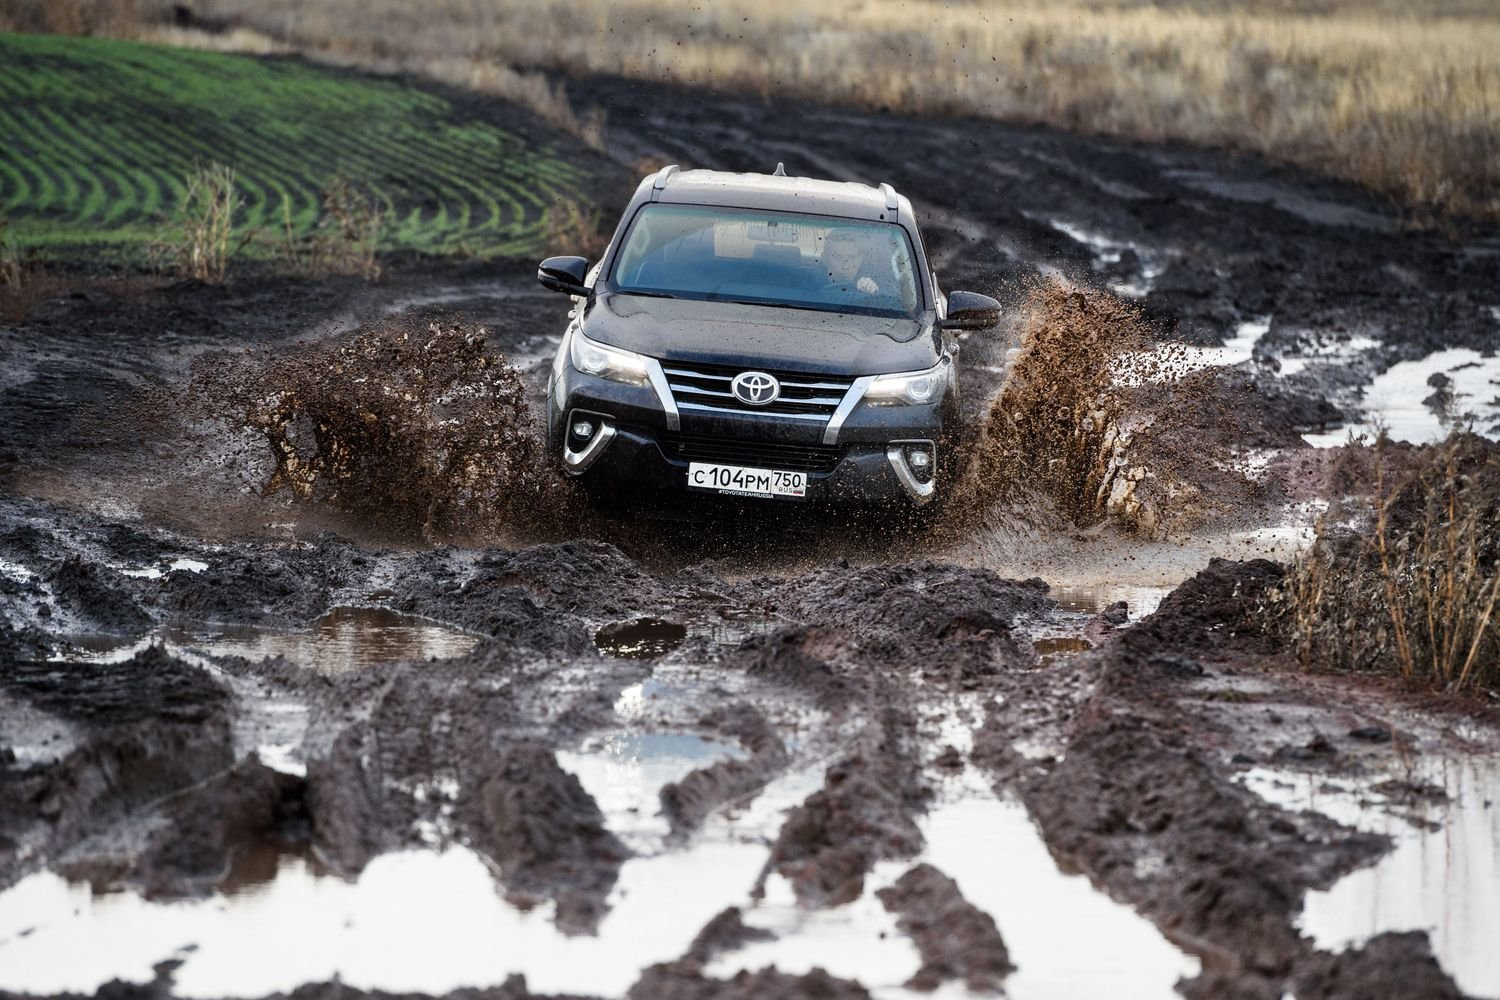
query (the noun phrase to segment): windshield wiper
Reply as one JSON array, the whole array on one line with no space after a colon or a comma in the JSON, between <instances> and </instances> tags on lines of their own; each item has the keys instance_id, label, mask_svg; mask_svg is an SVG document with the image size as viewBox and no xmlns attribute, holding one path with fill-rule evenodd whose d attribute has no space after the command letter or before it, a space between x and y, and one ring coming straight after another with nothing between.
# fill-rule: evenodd
<instances>
[{"instance_id":1,"label":"windshield wiper","mask_svg":"<svg viewBox=\"0 0 1500 1000\"><path fill-rule=\"evenodd\" d=\"M645 297L650 297L672 299L678 298L675 294L663 291L624 289L620 289L618 293L623 294Z\"/></svg>"}]
</instances>

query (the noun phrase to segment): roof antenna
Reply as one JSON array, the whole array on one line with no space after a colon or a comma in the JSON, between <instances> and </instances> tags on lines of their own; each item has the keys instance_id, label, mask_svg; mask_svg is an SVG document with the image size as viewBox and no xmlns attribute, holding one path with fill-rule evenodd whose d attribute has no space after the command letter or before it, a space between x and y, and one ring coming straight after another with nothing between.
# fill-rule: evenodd
<instances>
[{"instance_id":1,"label":"roof antenna","mask_svg":"<svg viewBox=\"0 0 1500 1000\"><path fill-rule=\"evenodd\" d=\"M783 162L778 162L774 171L773 176L780 176L782 177L787 176Z\"/></svg>"}]
</instances>

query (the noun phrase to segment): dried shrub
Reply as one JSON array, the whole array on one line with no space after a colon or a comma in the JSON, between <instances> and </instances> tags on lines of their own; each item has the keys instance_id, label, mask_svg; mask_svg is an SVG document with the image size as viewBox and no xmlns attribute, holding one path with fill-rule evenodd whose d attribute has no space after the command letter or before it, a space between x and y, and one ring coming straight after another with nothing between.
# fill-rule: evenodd
<instances>
[{"instance_id":1,"label":"dried shrub","mask_svg":"<svg viewBox=\"0 0 1500 1000\"><path fill-rule=\"evenodd\" d=\"M261 434L274 464L261 486L264 495L286 492L301 501L328 505L396 534L420 534L425 540L456 532L491 528L524 514L530 518L560 503L556 479L546 470L524 386L514 368L486 348L486 330L450 322L413 330L395 321L361 331L343 342L299 345L289 350L199 362L191 391L198 411Z\"/></svg>"},{"instance_id":2,"label":"dried shrub","mask_svg":"<svg viewBox=\"0 0 1500 1000\"><path fill-rule=\"evenodd\" d=\"M1398 454L1382 436L1372 447L1349 446L1370 463L1367 477L1375 486L1367 508L1347 518L1325 519L1311 548L1294 565L1280 588L1272 592L1261 611L1270 625L1292 641L1304 667L1393 673L1448 691L1494 690L1500 686L1500 619L1496 615L1500 591L1500 446L1471 434L1457 433L1416 457Z\"/></svg>"},{"instance_id":3,"label":"dried shrub","mask_svg":"<svg viewBox=\"0 0 1500 1000\"><path fill-rule=\"evenodd\" d=\"M562 254L582 256L597 261L608 245L611 234L603 229L606 224L598 207L560 198L555 200L545 215L544 245L548 254Z\"/></svg>"},{"instance_id":4,"label":"dried shrub","mask_svg":"<svg viewBox=\"0 0 1500 1000\"><path fill-rule=\"evenodd\" d=\"M377 280L382 272L378 257L380 241L390 214L390 208L377 194L366 192L345 178L335 178L323 192L319 219L311 232L305 235L298 232L292 218L290 202L283 197L281 234L276 254L282 264L295 273L315 278L335 274L355 274L372 281Z\"/></svg>"},{"instance_id":5,"label":"dried shrub","mask_svg":"<svg viewBox=\"0 0 1500 1000\"><path fill-rule=\"evenodd\" d=\"M20 323L26 319L33 306L59 292L63 285L42 263L23 254L12 235L8 218L0 217L0 318L12 323Z\"/></svg>"},{"instance_id":6,"label":"dried shrub","mask_svg":"<svg viewBox=\"0 0 1500 1000\"><path fill-rule=\"evenodd\" d=\"M195 279L218 283L224 281L230 258L242 248L253 234L247 233L236 241L234 237L235 215L246 205L243 196L238 192L233 167L215 162L207 165L196 163L187 176L185 193L169 226L169 236L149 249L152 257Z\"/></svg>"}]
</instances>

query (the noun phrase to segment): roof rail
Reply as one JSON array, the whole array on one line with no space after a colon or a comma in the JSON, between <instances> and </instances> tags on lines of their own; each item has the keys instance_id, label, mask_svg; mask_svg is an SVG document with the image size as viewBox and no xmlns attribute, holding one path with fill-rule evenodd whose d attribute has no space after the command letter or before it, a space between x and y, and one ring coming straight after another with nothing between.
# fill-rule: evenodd
<instances>
[{"instance_id":1,"label":"roof rail","mask_svg":"<svg viewBox=\"0 0 1500 1000\"><path fill-rule=\"evenodd\" d=\"M673 175L679 171L679 165L671 164L662 168L656 175L653 185L651 200L654 202L659 200L659 192L665 188Z\"/></svg>"},{"instance_id":2,"label":"roof rail","mask_svg":"<svg viewBox=\"0 0 1500 1000\"><path fill-rule=\"evenodd\" d=\"M878 187L884 195L886 200L886 208L891 211L896 211L900 208L896 192L890 184L882 182Z\"/></svg>"}]
</instances>

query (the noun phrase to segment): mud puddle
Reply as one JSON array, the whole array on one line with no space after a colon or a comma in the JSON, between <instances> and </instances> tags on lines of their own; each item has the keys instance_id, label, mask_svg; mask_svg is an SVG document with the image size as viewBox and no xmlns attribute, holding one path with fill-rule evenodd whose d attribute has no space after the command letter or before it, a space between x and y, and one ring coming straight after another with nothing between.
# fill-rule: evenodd
<instances>
[{"instance_id":1,"label":"mud puddle","mask_svg":"<svg viewBox=\"0 0 1500 1000\"><path fill-rule=\"evenodd\" d=\"M1473 431L1491 437L1500 436L1500 356L1485 356L1472 349L1454 348L1435 352L1422 359L1395 364L1365 387L1359 406L1366 419L1325 433L1303 435L1307 442L1316 447L1336 447L1362 435L1372 440L1383 427L1391 440L1422 443L1440 440L1452 429L1472 423Z\"/></svg>"},{"instance_id":2,"label":"mud puddle","mask_svg":"<svg viewBox=\"0 0 1500 1000\"><path fill-rule=\"evenodd\" d=\"M716 811L689 841L671 841L659 812L661 789L699 767L744 755L734 746L690 733L618 731L597 734L557 758L599 804L610 828L631 848L596 936L567 936L554 925L552 902L521 910L497 892L493 864L466 845L379 855L352 881L329 876L303 854L264 854L258 875L228 880L209 898L159 903L132 892L99 894L50 872L34 873L0 895L0 989L30 992L92 991L112 979L149 983L159 961L175 960L173 995L188 997L258 996L291 991L300 983L337 980L360 989L433 993L498 983L519 972L534 992L623 996L647 966L681 957L708 922L731 906L740 910L749 933L716 956L704 972L718 978L771 965L794 975L817 968L861 982L880 998L989 996L951 983L938 994L911 988L924 960L883 895L914 865L929 864L956 882L964 899L992 917L1018 971L1006 978L1006 996L1047 998L1083 996L1166 997L1179 977L1193 975L1198 963L1169 944L1149 922L1095 890L1085 878L1059 870L1021 804L997 797L974 772L947 782L941 801L919 822L928 845L917 859L878 863L855 902L823 909L800 906L788 882L773 873L761 894L755 890L785 815L823 785L825 760L792 766L746 797Z\"/></svg>"},{"instance_id":3,"label":"mud puddle","mask_svg":"<svg viewBox=\"0 0 1500 1000\"><path fill-rule=\"evenodd\" d=\"M594 637L595 646L603 653L622 659L641 660L656 659L678 648L687 636L687 626L657 618L647 617L604 626L597 630Z\"/></svg>"},{"instance_id":4,"label":"mud puddle","mask_svg":"<svg viewBox=\"0 0 1500 1000\"><path fill-rule=\"evenodd\" d=\"M201 900L156 903L131 892L98 896L47 871L32 875L0 895L0 989L34 992L91 991L113 978L147 983L157 962L176 957L175 996L260 996L334 978L359 988L440 993L461 987L502 983L510 974L523 973L533 991L621 996L646 966L678 958L706 923L726 905L747 900L784 813L822 784L821 768L781 775L746 807L717 814L687 849L637 855L623 865L597 936L569 937L555 927L551 902L525 911L508 903L497 890L491 864L467 846L397 852L376 857L352 882L322 875L304 859L290 857L268 882ZM654 831L647 829L661 786L697 766L734 754L734 749L692 735L606 735L558 758L600 802L614 828L635 844L650 847ZM71 960L79 941L99 942L82 961Z\"/></svg>"},{"instance_id":5,"label":"mud puddle","mask_svg":"<svg viewBox=\"0 0 1500 1000\"><path fill-rule=\"evenodd\" d=\"M1320 948L1337 952L1361 945L1383 931L1427 931L1434 957L1467 994L1500 996L1500 955L1495 950L1494 933L1500 918L1500 756L1461 758L1428 758L1410 761L1410 766L1355 778L1254 768L1244 774L1243 783L1267 800L1283 807L1320 813L1354 828L1389 837L1395 846L1374 864L1350 873L1325 891L1309 891L1305 897L1299 926Z\"/></svg>"},{"instance_id":6,"label":"mud puddle","mask_svg":"<svg viewBox=\"0 0 1500 1000\"><path fill-rule=\"evenodd\" d=\"M81 651L87 660L122 663L150 645L165 644L169 649L209 657L241 657L255 662L278 657L323 675L343 674L382 664L456 658L471 651L480 637L437 622L383 608L365 607L336 607L301 629L280 629L248 625L181 625L165 627L137 641L121 642L118 637L75 636L68 639L69 645Z\"/></svg>"},{"instance_id":7,"label":"mud puddle","mask_svg":"<svg viewBox=\"0 0 1500 1000\"><path fill-rule=\"evenodd\" d=\"M928 845L917 859L876 864L859 899L843 907L813 911L797 906L791 887L776 875L768 880L765 897L744 912L745 925L776 935L723 956L710 965L708 974L724 977L773 964L784 972L802 974L817 968L864 984L875 997L936 996L954 998L993 995L952 981L935 992L916 992L911 981L921 963L917 951L896 925L895 915L882 902L882 894L916 865L929 865L955 882L962 898L992 918L1014 970L1004 979L1004 995L1015 1000L1062 1000L1093 997L1162 998L1173 996L1176 981L1198 974L1200 962L1168 942L1151 922L1097 890L1085 877L1059 868L1021 803L997 796L978 774L971 772L945 783L941 801L917 822Z\"/></svg>"}]
</instances>

